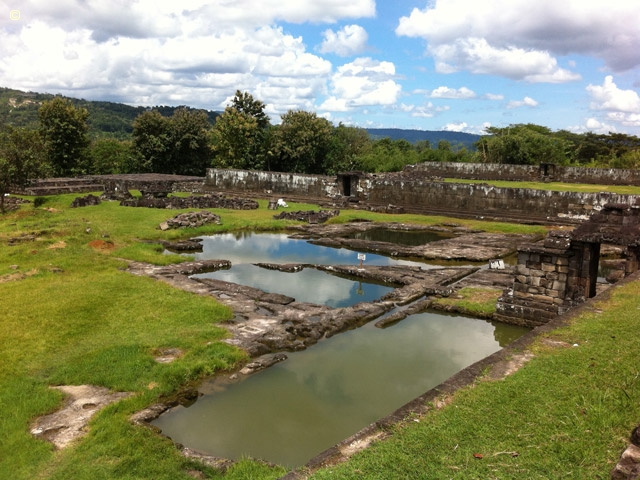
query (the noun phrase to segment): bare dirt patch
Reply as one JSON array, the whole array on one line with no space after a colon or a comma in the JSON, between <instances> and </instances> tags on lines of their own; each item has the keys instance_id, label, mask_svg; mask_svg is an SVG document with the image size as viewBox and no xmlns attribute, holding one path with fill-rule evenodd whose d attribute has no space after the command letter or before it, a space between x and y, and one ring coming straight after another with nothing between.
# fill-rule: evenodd
<instances>
[{"instance_id":1,"label":"bare dirt patch","mask_svg":"<svg viewBox=\"0 0 640 480\"><path fill-rule=\"evenodd\" d=\"M3 275L0 276L0 284L15 281L19 281L38 274L40 270L34 269L24 272L19 272Z\"/></svg>"},{"instance_id":2,"label":"bare dirt patch","mask_svg":"<svg viewBox=\"0 0 640 480\"><path fill-rule=\"evenodd\" d=\"M110 251L116 248L113 242L101 240L94 240L88 243L88 245L94 249L100 251Z\"/></svg>"},{"instance_id":3,"label":"bare dirt patch","mask_svg":"<svg viewBox=\"0 0 640 480\"><path fill-rule=\"evenodd\" d=\"M67 244L63 241L59 241L53 244L46 248L53 250L58 249L62 249L66 248Z\"/></svg>"}]
</instances>

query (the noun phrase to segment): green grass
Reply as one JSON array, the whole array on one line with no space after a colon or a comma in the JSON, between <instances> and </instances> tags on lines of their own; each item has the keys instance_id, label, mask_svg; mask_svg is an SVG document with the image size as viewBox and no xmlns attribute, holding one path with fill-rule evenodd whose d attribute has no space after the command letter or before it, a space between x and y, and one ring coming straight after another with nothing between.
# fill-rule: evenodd
<instances>
[{"instance_id":1,"label":"green grass","mask_svg":"<svg viewBox=\"0 0 640 480\"><path fill-rule=\"evenodd\" d=\"M224 475L181 457L171 443L147 429L132 426L128 420L130 414L171 395L198 379L234 367L247 356L223 342L226 332L219 323L231 317L232 312L212 299L173 289L166 284L126 273L126 260L140 260L163 265L186 257L164 254L154 240L174 240L225 231L286 229L296 222L276 221L263 200L258 211L213 210L222 217L222 225L162 232L157 225L180 212L122 207L113 202L77 209L68 208L75 195L45 196L42 206L27 205L0 218L0 410L0 479L114 479L119 478L188 479L190 470L200 471L206 478L245 479L279 478L285 470L244 459ZM455 405L426 417L418 424L400 428L391 441L381 443L352 463L317 474L321 478L357 476L358 469L375 478L527 478L571 471L574 478L599 478L617 455L632 424L638 421L638 371L634 360L638 285L632 284L621 291L599 317L584 319L562 332L562 337L581 348L545 352L541 347L538 360L504 383L482 383L457 395ZM86 437L64 451L54 451L50 445L29 435L29 426L35 417L57 410L62 396L49 385L86 383L131 392L135 395L100 412L92 421ZM544 233L545 228L411 215L386 215L360 211L344 211L331 222L344 222L354 219L434 225L453 222L470 228L509 233ZM159 348L180 348L185 355L171 364L158 364L152 359ZM289 210L318 209L313 205L295 204ZM514 450L521 454L514 458L493 453ZM29 240L9 246L8 241L19 236ZM481 462L468 455L477 452L486 454Z\"/></svg>"},{"instance_id":2,"label":"green grass","mask_svg":"<svg viewBox=\"0 0 640 480\"><path fill-rule=\"evenodd\" d=\"M456 311L465 314L478 317L487 318L497 310L495 308L497 300L503 293L503 289L487 288L464 287L457 291L455 295L436 299L432 302L436 305L452 308L455 307Z\"/></svg>"},{"instance_id":3,"label":"green grass","mask_svg":"<svg viewBox=\"0 0 640 480\"><path fill-rule=\"evenodd\" d=\"M455 183L488 184L505 188L521 188L539 190L578 192L594 193L605 192L621 194L640 195L640 186L620 185L602 185L573 183L551 182L513 181L489 180L455 179L446 178L445 182Z\"/></svg>"}]
</instances>

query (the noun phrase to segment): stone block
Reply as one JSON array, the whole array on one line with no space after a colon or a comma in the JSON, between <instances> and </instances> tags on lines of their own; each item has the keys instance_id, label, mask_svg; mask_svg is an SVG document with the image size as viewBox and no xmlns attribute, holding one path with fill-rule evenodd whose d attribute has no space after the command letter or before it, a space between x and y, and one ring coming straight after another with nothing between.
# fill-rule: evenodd
<instances>
[{"instance_id":1,"label":"stone block","mask_svg":"<svg viewBox=\"0 0 640 480\"><path fill-rule=\"evenodd\" d=\"M556 271L556 267L554 264L546 263L542 263L541 268L542 271L545 272L554 272Z\"/></svg>"}]
</instances>

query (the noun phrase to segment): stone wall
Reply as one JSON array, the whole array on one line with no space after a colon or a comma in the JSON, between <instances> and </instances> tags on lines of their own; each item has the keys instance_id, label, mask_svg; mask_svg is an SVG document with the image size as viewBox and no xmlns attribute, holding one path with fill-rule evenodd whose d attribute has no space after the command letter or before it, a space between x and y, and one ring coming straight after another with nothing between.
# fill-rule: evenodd
<instances>
[{"instance_id":1,"label":"stone wall","mask_svg":"<svg viewBox=\"0 0 640 480\"><path fill-rule=\"evenodd\" d=\"M205 184L207 188L222 191L227 190L252 192L277 196L282 195L307 196L313 198L332 198L340 194L336 177L276 172L253 171L226 169L208 169Z\"/></svg>"},{"instance_id":2,"label":"stone wall","mask_svg":"<svg viewBox=\"0 0 640 480\"><path fill-rule=\"evenodd\" d=\"M563 220L570 223L588 218L595 211L599 211L606 203L618 203L628 205L634 205L640 200L640 196L609 193L562 192L516 188L503 188L479 184L462 184L438 182L413 176L399 175L383 175L367 177L361 180L363 197L369 202L407 206L423 206L425 210L453 210L463 213L486 217L515 216L553 220Z\"/></svg>"},{"instance_id":3,"label":"stone wall","mask_svg":"<svg viewBox=\"0 0 640 480\"><path fill-rule=\"evenodd\" d=\"M572 183L604 184L609 185L640 185L640 170L634 169L613 169L574 167L568 167L551 164L531 165L514 165L446 162L426 162L406 167L406 170L420 170L427 175L448 178L485 180L530 181L552 181Z\"/></svg>"},{"instance_id":4,"label":"stone wall","mask_svg":"<svg viewBox=\"0 0 640 480\"><path fill-rule=\"evenodd\" d=\"M205 184L206 189L214 191L240 191L279 196L307 197L315 199L337 199L348 191L350 197L371 204L388 206L393 205L427 213L443 213L492 218L516 218L568 223L574 223L588 218L608 203L635 205L640 199L638 195L623 195L605 192L598 193L562 192L516 188L503 188L480 184L460 184L436 181L419 169L409 169L403 172L373 175L354 172L333 177L326 176L235 170L209 169Z\"/></svg>"}]
</instances>

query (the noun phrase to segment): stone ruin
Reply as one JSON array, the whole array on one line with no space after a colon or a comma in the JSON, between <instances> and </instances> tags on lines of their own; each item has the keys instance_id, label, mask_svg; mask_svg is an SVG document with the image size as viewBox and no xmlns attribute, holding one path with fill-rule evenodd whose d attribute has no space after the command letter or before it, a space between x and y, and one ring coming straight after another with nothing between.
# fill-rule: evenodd
<instances>
[{"instance_id":1,"label":"stone ruin","mask_svg":"<svg viewBox=\"0 0 640 480\"><path fill-rule=\"evenodd\" d=\"M496 304L496 319L509 323L533 327L543 324L573 307L596 295L597 279L601 244L623 245L625 261L624 276L637 272L640 253L640 206L609 204L571 232L551 231L542 243L527 244L518 247L518 260L513 287L505 291Z\"/></svg>"},{"instance_id":2,"label":"stone ruin","mask_svg":"<svg viewBox=\"0 0 640 480\"><path fill-rule=\"evenodd\" d=\"M202 195L193 195L186 197L162 197L144 196L140 198L123 199L120 204L123 206L168 209L191 209L214 208L220 208L238 210L248 210L257 209L259 205L256 200L231 197L227 197L221 194L206 194Z\"/></svg>"},{"instance_id":3,"label":"stone ruin","mask_svg":"<svg viewBox=\"0 0 640 480\"><path fill-rule=\"evenodd\" d=\"M178 215L160 224L159 227L162 231L166 230L180 228L194 228L213 223L218 225L221 224L221 220L219 216L211 212L205 211L198 212L190 212Z\"/></svg>"},{"instance_id":4,"label":"stone ruin","mask_svg":"<svg viewBox=\"0 0 640 480\"><path fill-rule=\"evenodd\" d=\"M273 219L280 220L287 219L301 221L313 224L325 223L329 219L339 215L340 211L338 210L322 210L318 211L304 211L286 212L284 211L277 215L274 215Z\"/></svg>"},{"instance_id":5,"label":"stone ruin","mask_svg":"<svg viewBox=\"0 0 640 480\"><path fill-rule=\"evenodd\" d=\"M70 206L72 208L91 206L97 205L101 203L100 197L95 196L91 194L84 197L76 197L73 201Z\"/></svg>"}]
</instances>

